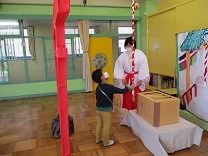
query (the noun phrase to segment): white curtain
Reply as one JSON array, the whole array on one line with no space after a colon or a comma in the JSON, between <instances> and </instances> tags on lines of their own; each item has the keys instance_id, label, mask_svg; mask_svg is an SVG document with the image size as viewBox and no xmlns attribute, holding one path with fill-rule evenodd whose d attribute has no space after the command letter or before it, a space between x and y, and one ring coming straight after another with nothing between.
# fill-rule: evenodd
<instances>
[{"instance_id":1,"label":"white curtain","mask_svg":"<svg viewBox=\"0 0 208 156\"><path fill-rule=\"evenodd\" d=\"M89 57L88 53L89 41L89 21L87 20L80 20L82 21L78 21L78 28L80 36L81 44L83 51L83 77L86 81L86 85L85 90L87 92L89 92L93 90L92 87L92 82L90 68Z\"/></svg>"},{"instance_id":2,"label":"white curtain","mask_svg":"<svg viewBox=\"0 0 208 156\"><path fill-rule=\"evenodd\" d=\"M28 40L29 50L32 57L32 59L36 59L35 46L35 39L33 38L28 38ZM28 26L27 29L28 36L34 36L34 27L32 26Z\"/></svg>"}]
</instances>

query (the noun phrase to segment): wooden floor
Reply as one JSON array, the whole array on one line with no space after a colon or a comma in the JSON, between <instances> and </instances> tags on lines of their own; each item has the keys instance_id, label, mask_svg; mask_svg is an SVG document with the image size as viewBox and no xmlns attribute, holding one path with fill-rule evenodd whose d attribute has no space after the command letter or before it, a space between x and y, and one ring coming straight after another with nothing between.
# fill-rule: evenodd
<instances>
[{"instance_id":1,"label":"wooden floor","mask_svg":"<svg viewBox=\"0 0 208 156\"><path fill-rule=\"evenodd\" d=\"M0 156L61 156L61 152L60 139L51 138L51 121L57 114L57 96L49 96L43 97L0 101ZM127 113L127 111L120 108L116 104L112 119L111 133L110 137L115 140L115 144L106 148L101 144L95 144L96 113L95 112L95 92L90 93L76 93L68 95L69 103L69 114L74 118L75 132L70 138L71 155L76 156L128 156L126 155L135 156L152 156L153 154L145 147L140 139L133 133L131 129L126 126L120 126L119 123ZM203 131L203 138L200 147L194 145L190 148L173 153L169 156L208 156L208 132Z\"/></svg>"}]
</instances>

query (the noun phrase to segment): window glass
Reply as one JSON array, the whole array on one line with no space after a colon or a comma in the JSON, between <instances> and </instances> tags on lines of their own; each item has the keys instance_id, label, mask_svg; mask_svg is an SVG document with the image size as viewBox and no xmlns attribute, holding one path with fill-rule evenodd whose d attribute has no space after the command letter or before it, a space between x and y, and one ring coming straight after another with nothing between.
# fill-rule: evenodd
<instances>
[{"instance_id":1,"label":"window glass","mask_svg":"<svg viewBox=\"0 0 208 156\"><path fill-rule=\"evenodd\" d=\"M9 81L8 72L8 65L6 61L6 55L4 41L3 39L0 39L0 83L4 82L8 82Z\"/></svg>"},{"instance_id":2,"label":"window glass","mask_svg":"<svg viewBox=\"0 0 208 156\"><path fill-rule=\"evenodd\" d=\"M132 34L132 27L118 27L118 34Z\"/></svg>"},{"instance_id":3,"label":"window glass","mask_svg":"<svg viewBox=\"0 0 208 156\"><path fill-rule=\"evenodd\" d=\"M131 21L112 21L112 33L115 34L131 34L132 32L132 27L131 29L132 25Z\"/></svg>"},{"instance_id":4,"label":"window glass","mask_svg":"<svg viewBox=\"0 0 208 156\"><path fill-rule=\"evenodd\" d=\"M125 51L126 51L124 46L125 38L121 38L120 36L118 43L119 49L119 53L121 53Z\"/></svg>"},{"instance_id":5,"label":"window glass","mask_svg":"<svg viewBox=\"0 0 208 156\"><path fill-rule=\"evenodd\" d=\"M1 61L5 61L6 59L6 54L5 46L4 42L5 44L4 39L0 39L0 59Z\"/></svg>"},{"instance_id":6,"label":"window glass","mask_svg":"<svg viewBox=\"0 0 208 156\"><path fill-rule=\"evenodd\" d=\"M0 60L0 83L3 82L8 82L9 81L8 74L8 66L7 62L1 62Z\"/></svg>"},{"instance_id":7,"label":"window glass","mask_svg":"<svg viewBox=\"0 0 208 156\"><path fill-rule=\"evenodd\" d=\"M74 68L76 67L73 67L74 65L73 61L74 63L74 59L70 58L68 58L67 61L67 78L75 78L75 76L74 71L75 73Z\"/></svg>"},{"instance_id":8,"label":"window glass","mask_svg":"<svg viewBox=\"0 0 208 156\"><path fill-rule=\"evenodd\" d=\"M109 21L90 21L90 29L93 29L94 30L94 34L108 34L110 33L109 29L110 30L109 24L110 26Z\"/></svg>"},{"instance_id":9,"label":"window glass","mask_svg":"<svg viewBox=\"0 0 208 156\"><path fill-rule=\"evenodd\" d=\"M81 44L80 37L75 37L74 40L74 50L75 56L82 56L83 54L83 50Z\"/></svg>"},{"instance_id":10,"label":"window glass","mask_svg":"<svg viewBox=\"0 0 208 156\"><path fill-rule=\"evenodd\" d=\"M82 64L83 60L82 57L76 57L75 60L75 66L76 78L83 78L83 62Z\"/></svg>"},{"instance_id":11,"label":"window glass","mask_svg":"<svg viewBox=\"0 0 208 156\"><path fill-rule=\"evenodd\" d=\"M47 60L47 71L48 69L47 73L49 74L47 76L50 80L51 78L54 79L56 75L54 60Z\"/></svg>"},{"instance_id":12,"label":"window glass","mask_svg":"<svg viewBox=\"0 0 208 156\"><path fill-rule=\"evenodd\" d=\"M17 28L0 28L0 35L19 35L20 33L19 29Z\"/></svg>"},{"instance_id":13,"label":"window glass","mask_svg":"<svg viewBox=\"0 0 208 156\"><path fill-rule=\"evenodd\" d=\"M7 58L10 60L15 60L24 59L23 47L26 47L27 51L26 49L26 57L31 58L31 55L29 51L29 47L25 45L29 44L28 43L28 40L25 41L27 42L22 42L22 38L6 38L5 40L6 46Z\"/></svg>"},{"instance_id":14,"label":"window glass","mask_svg":"<svg viewBox=\"0 0 208 156\"><path fill-rule=\"evenodd\" d=\"M66 47L68 51L68 56L71 57L72 57L72 46L71 39L66 39L65 41Z\"/></svg>"},{"instance_id":15,"label":"window glass","mask_svg":"<svg viewBox=\"0 0 208 156\"><path fill-rule=\"evenodd\" d=\"M0 35L19 35L20 33L19 28L19 24L17 20L2 20L4 19L0 20Z\"/></svg>"},{"instance_id":16,"label":"window glass","mask_svg":"<svg viewBox=\"0 0 208 156\"><path fill-rule=\"evenodd\" d=\"M26 76L25 65L24 60L13 61L9 60L8 61L9 71L9 75L10 81L11 83L26 82Z\"/></svg>"},{"instance_id":17,"label":"window glass","mask_svg":"<svg viewBox=\"0 0 208 156\"><path fill-rule=\"evenodd\" d=\"M79 34L78 29L79 28L69 28L65 29L65 34ZM89 34L94 34L94 29L92 28L93 29L89 29Z\"/></svg>"},{"instance_id":18,"label":"window glass","mask_svg":"<svg viewBox=\"0 0 208 156\"><path fill-rule=\"evenodd\" d=\"M36 59L35 57L35 59L31 59L27 60L28 71L29 79L30 82L39 81L47 80L46 79L46 74L45 70L46 68L46 64L44 58L43 42L42 38L34 38L35 42Z\"/></svg>"},{"instance_id":19,"label":"window glass","mask_svg":"<svg viewBox=\"0 0 208 156\"><path fill-rule=\"evenodd\" d=\"M45 42L44 47L45 45L46 55L47 59L49 59L54 58L54 54L53 45L53 40L51 39L46 39Z\"/></svg>"}]
</instances>

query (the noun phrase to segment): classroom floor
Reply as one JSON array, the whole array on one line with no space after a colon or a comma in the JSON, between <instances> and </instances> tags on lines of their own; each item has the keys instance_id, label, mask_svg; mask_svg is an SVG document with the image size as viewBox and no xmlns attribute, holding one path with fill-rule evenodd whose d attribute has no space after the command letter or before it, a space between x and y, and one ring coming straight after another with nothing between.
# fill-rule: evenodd
<instances>
[{"instance_id":1,"label":"classroom floor","mask_svg":"<svg viewBox=\"0 0 208 156\"><path fill-rule=\"evenodd\" d=\"M51 138L51 121L57 114L57 96L47 96L45 97L41 97L21 99L0 101L0 156L61 156L61 145L60 139ZM127 111L119 107L117 100L115 103L115 111L112 117L111 138L115 140L115 144L106 148L101 144L95 144L96 113L95 112L95 92L91 93L77 93L69 94L68 98L69 106L69 114L73 117L75 128L75 133L70 136L71 154L73 156L147 156L153 156L149 150L145 147L140 139L133 133L131 129L126 126L120 126L119 123L127 113ZM208 132L204 131L201 146L199 147L195 145L189 148L170 154L170 156L208 156Z\"/></svg>"}]
</instances>

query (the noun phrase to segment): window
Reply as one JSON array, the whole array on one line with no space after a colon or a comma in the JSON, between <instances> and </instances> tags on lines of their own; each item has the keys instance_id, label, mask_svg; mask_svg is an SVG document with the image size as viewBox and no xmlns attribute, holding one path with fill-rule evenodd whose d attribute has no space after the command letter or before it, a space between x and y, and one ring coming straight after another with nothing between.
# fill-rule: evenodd
<instances>
[{"instance_id":1,"label":"window","mask_svg":"<svg viewBox=\"0 0 208 156\"><path fill-rule=\"evenodd\" d=\"M119 54L120 54L125 51L125 47L124 46L125 40L127 37L128 36L124 37L119 37L118 43L119 41L118 45L119 43ZM130 34L132 33L132 28L130 27L118 27L118 34ZM132 35L128 35L130 36Z\"/></svg>"},{"instance_id":2,"label":"window","mask_svg":"<svg viewBox=\"0 0 208 156\"><path fill-rule=\"evenodd\" d=\"M0 82L4 83L31 82L36 81L51 80L55 80L55 66L54 62L53 41L51 36L51 20L24 20L24 27L28 28L19 31L19 23L16 25L9 24L5 25L0 24ZM69 79L82 78L83 70L82 62L83 51L77 25L77 21L70 21L66 26L65 32L66 38L66 47L68 51L67 64L67 78ZM125 51L124 46L124 42L127 36L131 36L131 21L90 21L90 27L89 32L90 36L114 37L113 44L114 51L118 51L119 46L119 52ZM33 53L28 50L32 47L27 42L34 38L35 42L34 46L35 48L35 60L29 58L33 58ZM33 35L26 31L31 25L35 27ZM23 30L24 37L20 36ZM24 61L25 58L30 60ZM118 53L114 53L116 54L115 59Z\"/></svg>"},{"instance_id":3,"label":"window","mask_svg":"<svg viewBox=\"0 0 208 156\"><path fill-rule=\"evenodd\" d=\"M6 55L5 50L4 46L5 48L4 40L0 39L0 83L4 82L8 82L9 81L8 76L8 65L6 61Z\"/></svg>"},{"instance_id":4,"label":"window","mask_svg":"<svg viewBox=\"0 0 208 156\"><path fill-rule=\"evenodd\" d=\"M81 45L80 37L75 37L74 40L74 51L76 56L82 56L83 55L83 51Z\"/></svg>"},{"instance_id":5,"label":"window","mask_svg":"<svg viewBox=\"0 0 208 156\"><path fill-rule=\"evenodd\" d=\"M68 56L72 56L72 46L71 39L67 39L65 40L66 44L65 42L66 46L66 47L68 51Z\"/></svg>"},{"instance_id":6,"label":"window","mask_svg":"<svg viewBox=\"0 0 208 156\"><path fill-rule=\"evenodd\" d=\"M76 28L72 28L74 29L65 29L65 34L79 34L78 29ZM94 29L89 29L89 34L94 34Z\"/></svg>"},{"instance_id":7,"label":"window","mask_svg":"<svg viewBox=\"0 0 208 156\"><path fill-rule=\"evenodd\" d=\"M19 35L20 33L19 28L19 24L17 20L0 20L0 35Z\"/></svg>"},{"instance_id":8,"label":"window","mask_svg":"<svg viewBox=\"0 0 208 156\"><path fill-rule=\"evenodd\" d=\"M31 58L31 56L29 50L28 42L28 38L25 39L25 42L23 42L23 39L19 37L19 38L16 36L20 36L19 23L16 21L4 21L0 20L0 36L1 34L4 38L2 39L5 41L5 45L4 46L0 52L0 55L3 56L3 54L1 53L5 52L8 60L15 60L24 59L24 57L23 48L25 48L27 58ZM14 37L12 38L8 37L10 38L5 37L8 35L10 36L14 35ZM27 37L27 32L25 28L24 33Z\"/></svg>"},{"instance_id":9,"label":"window","mask_svg":"<svg viewBox=\"0 0 208 156\"><path fill-rule=\"evenodd\" d=\"M118 34L132 34L132 27L118 27Z\"/></svg>"},{"instance_id":10,"label":"window","mask_svg":"<svg viewBox=\"0 0 208 156\"><path fill-rule=\"evenodd\" d=\"M77 56L82 56L83 54L83 52L81 44L80 37L78 37L78 29L76 28L72 28L74 29L65 29L65 34L77 34L77 37L73 37L72 43L71 44L71 39L66 39L66 46L68 50L68 54L69 56L72 55L72 49L73 47L73 51L76 57ZM94 29L89 29L89 34L94 34Z\"/></svg>"},{"instance_id":11,"label":"window","mask_svg":"<svg viewBox=\"0 0 208 156\"><path fill-rule=\"evenodd\" d=\"M8 67L7 62L4 62L0 61L0 83L3 82L8 82L9 81L8 76Z\"/></svg>"},{"instance_id":12,"label":"window","mask_svg":"<svg viewBox=\"0 0 208 156\"><path fill-rule=\"evenodd\" d=\"M16 29L18 28L11 28L13 27L7 28L3 28L1 27L0 31L0 35L19 35L20 34L19 29L20 28Z\"/></svg>"},{"instance_id":13,"label":"window","mask_svg":"<svg viewBox=\"0 0 208 156\"><path fill-rule=\"evenodd\" d=\"M7 58L10 60L15 60L24 59L23 47L27 48L26 49L26 56L27 58L31 58L31 56L29 52L28 46L26 46L26 43L28 43L28 41L26 38L25 42L22 42L22 38L6 38L5 40L6 46Z\"/></svg>"},{"instance_id":14,"label":"window","mask_svg":"<svg viewBox=\"0 0 208 156\"><path fill-rule=\"evenodd\" d=\"M121 53L125 51L124 42L125 42L125 38L119 38L119 52Z\"/></svg>"}]
</instances>

